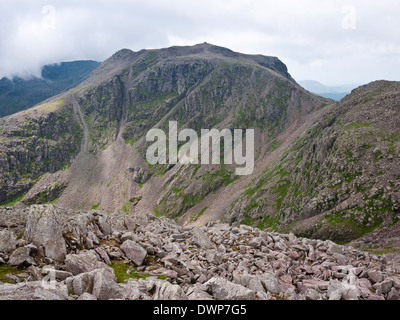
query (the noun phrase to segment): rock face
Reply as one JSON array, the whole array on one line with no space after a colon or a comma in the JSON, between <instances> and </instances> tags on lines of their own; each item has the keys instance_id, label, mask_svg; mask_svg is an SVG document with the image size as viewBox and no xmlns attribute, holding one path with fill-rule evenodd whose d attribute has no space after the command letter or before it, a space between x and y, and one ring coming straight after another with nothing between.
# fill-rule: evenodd
<instances>
[{"instance_id":1,"label":"rock face","mask_svg":"<svg viewBox=\"0 0 400 320\"><path fill-rule=\"evenodd\" d=\"M26 240L33 243L34 245L43 247L45 252L45 256L60 262L64 261L67 252L66 243L63 237L62 230L57 218L55 210L51 207L33 207L28 217L25 233L24 233Z\"/></svg>"},{"instance_id":2,"label":"rock face","mask_svg":"<svg viewBox=\"0 0 400 320\"><path fill-rule=\"evenodd\" d=\"M245 222L272 228L278 231L296 222L296 227L290 229L293 233L310 237L346 242L356 239L376 229L395 226L399 220L400 170L398 163L400 158L400 82L377 81L356 89L341 102L325 107L320 117L289 146L275 162L249 184L232 206L225 210L224 221ZM388 239L393 238L393 233Z\"/></svg>"},{"instance_id":3,"label":"rock face","mask_svg":"<svg viewBox=\"0 0 400 320\"><path fill-rule=\"evenodd\" d=\"M77 212L52 205L30 207L30 217L21 216L19 208L8 210L8 218L15 223L7 229L0 229L0 234L9 236L25 224L30 238L25 238L25 233L18 241L15 249L7 247L0 255L4 262L19 267L21 272L8 277L22 282L15 284L0 284L0 299L50 299L105 300L109 299L206 300L277 300L400 300L400 264L389 255L378 256L357 250L350 246L341 246L329 241L299 238L291 234L268 233L245 225L231 226L217 221L208 223L203 227L183 227L164 217L158 218L151 215L103 215L97 211ZM42 228L35 229L31 227L32 217L46 227L57 216L57 224L66 245L66 256L63 261L46 256L54 251L46 251L44 244L36 246L27 239L36 239L33 230L47 230Z\"/></svg>"}]
</instances>

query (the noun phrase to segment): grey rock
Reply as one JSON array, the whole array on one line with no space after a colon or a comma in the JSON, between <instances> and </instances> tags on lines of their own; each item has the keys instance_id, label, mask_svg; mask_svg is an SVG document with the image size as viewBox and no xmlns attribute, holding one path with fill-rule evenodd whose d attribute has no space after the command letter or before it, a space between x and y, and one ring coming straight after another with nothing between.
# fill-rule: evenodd
<instances>
[{"instance_id":1,"label":"grey rock","mask_svg":"<svg viewBox=\"0 0 400 320\"><path fill-rule=\"evenodd\" d=\"M7 254L15 250L17 245L17 238L13 231L10 231L6 229L0 231L0 253L5 253Z\"/></svg>"},{"instance_id":2,"label":"grey rock","mask_svg":"<svg viewBox=\"0 0 400 320\"><path fill-rule=\"evenodd\" d=\"M212 295L214 299L219 300L254 300L256 297L256 292L245 287L241 285L230 282L226 279L221 277L214 277L207 281L204 285L206 287L206 291L211 295Z\"/></svg>"},{"instance_id":3,"label":"grey rock","mask_svg":"<svg viewBox=\"0 0 400 320\"><path fill-rule=\"evenodd\" d=\"M179 285L174 285L164 280L159 280L157 281L156 282L156 290L154 296L154 300L188 300L188 298L182 289Z\"/></svg>"},{"instance_id":4,"label":"grey rock","mask_svg":"<svg viewBox=\"0 0 400 320\"><path fill-rule=\"evenodd\" d=\"M350 284L337 281L331 280L328 289L328 295L330 296L334 293L332 292L338 291L334 295L338 296L340 292L341 296L341 300L359 300L360 294L360 292L356 286Z\"/></svg>"},{"instance_id":5,"label":"grey rock","mask_svg":"<svg viewBox=\"0 0 400 320\"><path fill-rule=\"evenodd\" d=\"M0 284L0 300L68 300L68 294L67 287L60 283L56 283L52 286L44 287L42 281L37 281L35 282L25 282L13 285L14 284Z\"/></svg>"},{"instance_id":6,"label":"grey rock","mask_svg":"<svg viewBox=\"0 0 400 320\"><path fill-rule=\"evenodd\" d=\"M147 252L143 247L139 245L135 242L131 240L127 240L121 245L121 249L130 260L137 266L141 266L143 263L147 255Z\"/></svg>"},{"instance_id":7,"label":"grey rock","mask_svg":"<svg viewBox=\"0 0 400 320\"><path fill-rule=\"evenodd\" d=\"M335 290L329 293L329 300L341 300L342 298L342 291L340 290Z\"/></svg>"},{"instance_id":8,"label":"grey rock","mask_svg":"<svg viewBox=\"0 0 400 320\"><path fill-rule=\"evenodd\" d=\"M195 287L190 289L190 290L187 294L189 300L214 300L212 296L205 291L207 289L199 286L195 286Z\"/></svg>"},{"instance_id":9,"label":"grey rock","mask_svg":"<svg viewBox=\"0 0 400 320\"><path fill-rule=\"evenodd\" d=\"M20 247L22 248L17 248L12 254L9 259L8 264L11 266L19 266L26 262L26 263L30 264L34 264L35 263L33 259L30 255L30 249L27 247Z\"/></svg>"},{"instance_id":10,"label":"grey rock","mask_svg":"<svg viewBox=\"0 0 400 320\"><path fill-rule=\"evenodd\" d=\"M103 262L99 261L95 251L91 250L85 252L81 252L78 254L68 254L65 260L66 270L74 275L77 275L83 273L92 271L98 269L106 269L107 279L111 281L115 281L116 279L113 269L107 265Z\"/></svg>"},{"instance_id":11,"label":"grey rock","mask_svg":"<svg viewBox=\"0 0 400 320\"><path fill-rule=\"evenodd\" d=\"M106 264L111 264L110 258L109 257L106 251L105 251L101 248L99 247L95 249L95 251Z\"/></svg>"},{"instance_id":12,"label":"grey rock","mask_svg":"<svg viewBox=\"0 0 400 320\"><path fill-rule=\"evenodd\" d=\"M383 280L383 276L381 272L376 270L369 270L368 273L368 278L374 283L378 283L382 281Z\"/></svg>"},{"instance_id":13,"label":"grey rock","mask_svg":"<svg viewBox=\"0 0 400 320\"><path fill-rule=\"evenodd\" d=\"M75 295L80 296L86 293L90 294L97 300L105 300L117 298L121 298L121 294L119 294L119 289L117 283L111 280L108 280L108 271L105 269L97 269L90 272L82 273L76 276L71 277L66 280L66 284L69 290Z\"/></svg>"},{"instance_id":14,"label":"grey rock","mask_svg":"<svg viewBox=\"0 0 400 320\"><path fill-rule=\"evenodd\" d=\"M101 269L95 271L93 279L93 287L92 294L99 300L107 300L115 297L114 296L115 291L113 289L116 284L114 281L107 280L108 275L106 270L105 269Z\"/></svg>"},{"instance_id":15,"label":"grey rock","mask_svg":"<svg viewBox=\"0 0 400 320\"><path fill-rule=\"evenodd\" d=\"M107 222L106 218L102 216L100 216L98 220L98 224L100 229L104 235L111 235L112 233L112 229L111 225Z\"/></svg>"},{"instance_id":16,"label":"grey rock","mask_svg":"<svg viewBox=\"0 0 400 320\"><path fill-rule=\"evenodd\" d=\"M261 282L266 291L271 293L274 294L279 294L284 291L281 288L277 279L273 274L266 272L267 273L263 273L260 277Z\"/></svg>"},{"instance_id":17,"label":"grey rock","mask_svg":"<svg viewBox=\"0 0 400 320\"><path fill-rule=\"evenodd\" d=\"M389 293L393 286L393 284L391 280L384 280L383 282L377 283L372 286L375 288L375 289L383 294Z\"/></svg>"},{"instance_id":18,"label":"grey rock","mask_svg":"<svg viewBox=\"0 0 400 320\"><path fill-rule=\"evenodd\" d=\"M130 240L135 241L136 239L136 235L132 232L128 232L124 233L121 237L121 241L124 242L128 240Z\"/></svg>"},{"instance_id":19,"label":"grey rock","mask_svg":"<svg viewBox=\"0 0 400 320\"><path fill-rule=\"evenodd\" d=\"M57 270L52 266L46 266L41 270L42 276L50 275L49 274L55 279L59 281L63 281L67 279L68 278L73 276L73 274L69 272L61 270Z\"/></svg>"},{"instance_id":20,"label":"grey rock","mask_svg":"<svg viewBox=\"0 0 400 320\"><path fill-rule=\"evenodd\" d=\"M65 240L64 240L61 227L57 219L57 215L55 214L53 206L32 206L28 217L24 235L27 240L38 246L43 246L45 251L45 255L50 258L60 262L64 261L67 252Z\"/></svg>"},{"instance_id":21,"label":"grey rock","mask_svg":"<svg viewBox=\"0 0 400 320\"><path fill-rule=\"evenodd\" d=\"M97 298L93 295L87 292L84 292L82 295L81 294L77 300L97 300Z\"/></svg>"},{"instance_id":22,"label":"grey rock","mask_svg":"<svg viewBox=\"0 0 400 320\"><path fill-rule=\"evenodd\" d=\"M191 242L196 245L203 249L215 249L215 246L200 228L196 227L192 230L192 235Z\"/></svg>"},{"instance_id":23,"label":"grey rock","mask_svg":"<svg viewBox=\"0 0 400 320\"><path fill-rule=\"evenodd\" d=\"M252 239L249 241L249 246L250 246L257 249L260 248L263 240L261 237L257 237Z\"/></svg>"},{"instance_id":24,"label":"grey rock","mask_svg":"<svg viewBox=\"0 0 400 320\"><path fill-rule=\"evenodd\" d=\"M79 296L86 292L91 294L93 290L94 280L94 276L96 272L97 274L97 270L94 270L94 271L82 273L80 274L66 279L66 284L70 292L74 294Z\"/></svg>"},{"instance_id":25,"label":"grey rock","mask_svg":"<svg viewBox=\"0 0 400 320\"><path fill-rule=\"evenodd\" d=\"M256 292L260 299L267 300L270 298L267 295L260 276L256 276L245 274L247 275L234 275L233 278L232 282L236 284L239 284L247 288Z\"/></svg>"},{"instance_id":26,"label":"grey rock","mask_svg":"<svg viewBox=\"0 0 400 320\"><path fill-rule=\"evenodd\" d=\"M390 291L387 296L387 300L400 300L400 295L399 291L398 291L394 288L392 287Z\"/></svg>"},{"instance_id":27,"label":"grey rock","mask_svg":"<svg viewBox=\"0 0 400 320\"><path fill-rule=\"evenodd\" d=\"M305 293L306 300L320 300L321 298L318 292L313 289L307 289L307 291Z\"/></svg>"},{"instance_id":28,"label":"grey rock","mask_svg":"<svg viewBox=\"0 0 400 320\"><path fill-rule=\"evenodd\" d=\"M344 253L341 247L338 245L330 241L326 241L329 243L328 246L328 253L333 254L338 254L343 255Z\"/></svg>"}]
</instances>

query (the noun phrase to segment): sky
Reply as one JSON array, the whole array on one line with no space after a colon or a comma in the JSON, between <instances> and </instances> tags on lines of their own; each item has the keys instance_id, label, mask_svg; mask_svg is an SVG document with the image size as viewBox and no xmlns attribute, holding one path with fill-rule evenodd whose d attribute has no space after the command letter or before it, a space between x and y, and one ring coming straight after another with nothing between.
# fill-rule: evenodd
<instances>
[{"instance_id":1,"label":"sky","mask_svg":"<svg viewBox=\"0 0 400 320\"><path fill-rule=\"evenodd\" d=\"M112 0L0 0L0 77L18 75L23 77L40 76L41 66L57 62L89 59L103 61L117 51L125 47L132 50L163 48L175 45L191 45L206 42L225 47L238 52L276 56L288 66L289 72L296 80L316 80L328 85L363 84L376 80L400 80L400 1L396 0L245 0Z\"/></svg>"}]
</instances>

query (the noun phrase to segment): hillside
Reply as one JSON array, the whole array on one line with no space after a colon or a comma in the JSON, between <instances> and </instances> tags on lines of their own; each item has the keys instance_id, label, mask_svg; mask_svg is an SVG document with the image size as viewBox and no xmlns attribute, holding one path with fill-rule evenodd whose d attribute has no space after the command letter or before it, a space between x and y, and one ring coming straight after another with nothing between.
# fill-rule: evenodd
<instances>
[{"instance_id":1,"label":"hillside","mask_svg":"<svg viewBox=\"0 0 400 320\"><path fill-rule=\"evenodd\" d=\"M249 184L239 199L226 210L225 220L250 221L253 225L268 226L283 230L289 230L305 236L345 242L362 236L380 227L389 227L397 224L400 212L400 173L398 164L400 156L400 124L399 120L400 84L396 82L378 81L357 89L339 103L327 106L322 115L309 129L299 136L291 146L284 151L277 161Z\"/></svg>"},{"instance_id":2,"label":"hillside","mask_svg":"<svg viewBox=\"0 0 400 320\"><path fill-rule=\"evenodd\" d=\"M259 155L275 148L278 142L274 140L288 128L293 129L308 114L328 102L315 97L297 85L287 72L286 66L274 57L245 55L208 44L202 44L191 47L175 47L158 50L143 50L139 52L121 50L103 63L80 87L25 112L19 113L1 120L3 145L2 190L2 201L11 201L30 190L23 200L26 204L54 201L63 206L89 209L94 206L107 212L148 210L174 217L179 216L208 194L215 191L235 178L227 166L202 167L177 165L173 168L159 165L149 167L144 158L147 145L143 139L148 130L156 126L165 130L169 120L178 121L180 128L191 128L198 131L203 128L259 128L258 141L258 151ZM129 200L143 198L139 203Z\"/></svg>"},{"instance_id":3,"label":"hillside","mask_svg":"<svg viewBox=\"0 0 400 320\"><path fill-rule=\"evenodd\" d=\"M121 50L105 61L78 87L25 111L0 119L0 185L0 200L3 205L24 205L54 203L65 208L84 210L96 209L104 213L142 214L149 213L174 219L181 225L203 225L212 220L220 220L234 225L247 224L264 229L285 232L292 231L297 235L346 242L359 238L382 227L395 227L398 221L399 205L398 163L399 153L399 84L395 82L375 82L357 89L339 103L315 95L305 90L293 80L284 64L276 57L243 54L205 43L194 46L139 51ZM170 120L178 122L178 129L191 128L199 134L201 129L255 129L255 168L251 175L235 176L235 165L226 164L212 165L150 165L145 156L150 143L145 141L146 134L152 127L167 131Z\"/></svg>"},{"instance_id":4,"label":"hillside","mask_svg":"<svg viewBox=\"0 0 400 320\"><path fill-rule=\"evenodd\" d=\"M11 79L5 78L0 79L0 118L29 108L51 97L75 87L89 76L93 70L99 66L100 62L90 61L75 61L73 62L63 62L59 64L47 65L42 68L41 78L24 79L17 77Z\"/></svg>"}]
</instances>

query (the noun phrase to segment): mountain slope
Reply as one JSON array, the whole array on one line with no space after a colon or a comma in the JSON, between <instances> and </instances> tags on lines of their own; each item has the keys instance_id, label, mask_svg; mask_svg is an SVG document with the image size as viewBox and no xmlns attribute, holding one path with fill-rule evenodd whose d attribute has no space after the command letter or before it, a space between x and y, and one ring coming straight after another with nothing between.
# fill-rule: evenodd
<instances>
[{"instance_id":1,"label":"mountain slope","mask_svg":"<svg viewBox=\"0 0 400 320\"><path fill-rule=\"evenodd\" d=\"M73 62L63 62L59 64L47 65L42 68L41 78L35 78L26 80L16 77L12 79L4 78L0 79L0 118L31 107L42 101L60 93L68 90L76 86L87 78L101 63L94 61L75 61Z\"/></svg>"},{"instance_id":2,"label":"mountain slope","mask_svg":"<svg viewBox=\"0 0 400 320\"><path fill-rule=\"evenodd\" d=\"M221 219L232 224L244 223L280 231L292 231L296 234L346 242L360 237L382 227L396 226L399 218L400 202L399 196L400 86L397 82L378 81L357 89L337 104L305 91L292 79L285 65L273 57L246 55L208 44L134 52L124 49L111 56L78 87L51 99L31 109L0 119L0 184L0 201L5 205L21 200L25 204L54 202L61 206L76 209L97 209L107 213L136 213L149 212L174 218L181 224L203 224L209 220ZM177 121L179 129L192 128L199 134L201 129L255 128L255 170L250 176L235 176L235 165L150 165L145 157L149 144L144 137L151 128L160 128L168 132L169 121Z\"/></svg>"},{"instance_id":3,"label":"mountain slope","mask_svg":"<svg viewBox=\"0 0 400 320\"><path fill-rule=\"evenodd\" d=\"M296 84L289 74L285 65L276 58L236 53L231 50L207 44L190 47L173 47L165 49L134 52L125 49L118 52L108 59L85 81L79 87L57 97L48 103L3 119L3 139L17 139L2 147L3 161L14 164L2 170L2 201L12 200L28 191L23 200L27 204L54 201L65 207L90 209L97 208L106 212L143 211L153 211L157 214L178 217L213 193L239 179L233 173L234 167L228 165L212 166L177 165L173 167L165 165L150 166L144 158L149 143L144 142L144 137L150 128L157 127L167 130L169 120L178 121L179 129L190 128L195 130L217 128L256 128L257 162L278 147L281 142L277 138L295 130L312 112L319 109L330 101L314 96ZM66 136L49 133L43 136L41 123L64 113L65 117L55 121L69 128ZM49 145L49 153L43 154L33 151L27 152L34 144L31 140L33 135ZM15 156L13 145L28 145ZM42 166L42 162L52 164L53 168Z\"/></svg>"},{"instance_id":4,"label":"mountain slope","mask_svg":"<svg viewBox=\"0 0 400 320\"><path fill-rule=\"evenodd\" d=\"M281 230L290 230L303 235L340 241L347 241L357 238L374 230L379 227L396 225L400 217L400 171L398 166L400 157L400 83L394 82L378 81L357 89L339 103L326 107L323 114L314 125L298 137L294 143L278 158L276 162L251 182L239 198L225 211L225 219L230 222L237 221L247 222L262 227L271 227Z\"/></svg>"}]
</instances>

